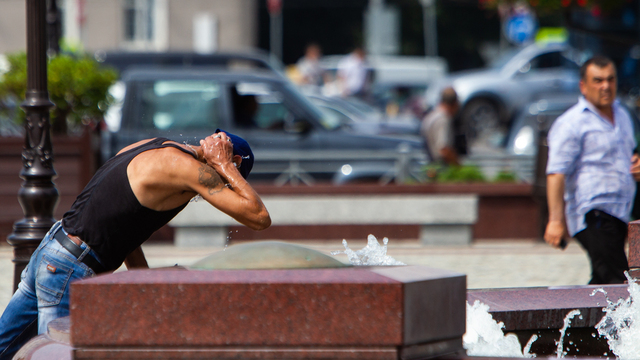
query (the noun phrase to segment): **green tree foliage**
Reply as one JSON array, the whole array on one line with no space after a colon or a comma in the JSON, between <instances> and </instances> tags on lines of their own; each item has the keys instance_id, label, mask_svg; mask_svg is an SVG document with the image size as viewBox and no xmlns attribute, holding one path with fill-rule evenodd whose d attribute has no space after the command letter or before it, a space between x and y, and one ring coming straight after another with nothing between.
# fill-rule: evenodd
<instances>
[{"instance_id":1,"label":"green tree foliage","mask_svg":"<svg viewBox=\"0 0 640 360\"><path fill-rule=\"evenodd\" d=\"M48 63L48 85L49 97L55 105L51 112L52 133L66 133L69 125L73 126L92 122L101 119L113 100L108 92L109 87L118 79L118 73L113 69L102 67L93 59L86 55L72 55L62 54L51 58ZM7 56L9 67L8 71L0 76L0 101L4 101L5 107L0 106L0 111L4 110L6 116L13 116L15 121L20 123L24 121L25 115L23 111L14 111L9 113L8 101L19 104L24 102L27 82L26 54L22 52L13 54Z\"/></svg>"}]
</instances>

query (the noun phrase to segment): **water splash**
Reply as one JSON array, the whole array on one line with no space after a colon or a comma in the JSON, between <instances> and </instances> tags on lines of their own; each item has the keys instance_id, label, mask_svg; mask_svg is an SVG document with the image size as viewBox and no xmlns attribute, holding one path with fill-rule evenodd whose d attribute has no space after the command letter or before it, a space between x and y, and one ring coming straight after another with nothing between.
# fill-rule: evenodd
<instances>
[{"instance_id":1,"label":"water splash","mask_svg":"<svg viewBox=\"0 0 640 360\"><path fill-rule=\"evenodd\" d=\"M607 297L608 306L603 308L604 316L596 326L598 333L606 338L610 349L620 359L636 359L640 353L640 303L633 299L640 299L640 286L636 280L631 277L628 273L625 273L629 285L627 289L630 295L627 299L623 299L613 302ZM597 289L592 294L592 296L598 292L607 293L602 289Z\"/></svg>"},{"instance_id":2,"label":"water splash","mask_svg":"<svg viewBox=\"0 0 640 360\"><path fill-rule=\"evenodd\" d=\"M564 358L567 353L564 349L564 344L563 344L566 331L570 325L571 321L575 316L580 315L580 319L582 317L580 310L571 310L564 318L563 326L560 330L560 337L558 341L556 341L557 348L556 350L557 358Z\"/></svg>"},{"instance_id":3,"label":"water splash","mask_svg":"<svg viewBox=\"0 0 640 360\"><path fill-rule=\"evenodd\" d=\"M523 350L523 356L530 357L535 357L536 355L531 353L531 348L533 344L539 337L540 336L533 334L525 346Z\"/></svg>"},{"instance_id":4,"label":"water splash","mask_svg":"<svg viewBox=\"0 0 640 360\"><path fill-rule=\"evenodd\" d=\"M520 343L516 335L503 333L504 324L495 321L489 311L489 306L476 300L473 305L466 303L467 314L466 317L466 332L463 337L463 347L467 350L467 355L474 356L489 356L529 358L536 356L529 353L532 344L539 336L533 335L528 342L523 351Z\"/></svg>"},{"instance_id":5,"label":"water splash","mask_svg":"<svg viewBox=\"0 0 640 360\"><path fill-rule=\"evenodd\" d=\"M354 251L348 247L347 241L343 239L342 243L345 248L345 251L332 251L330 255L346 254L349 260L350 264L358 266L378 266L407 265L399 261L386 254L387 250L388 238L383 238L383 245L381 246L375 236L370 234L367 239L367 245L362 249Z\"/></svg>"}]
</instances>

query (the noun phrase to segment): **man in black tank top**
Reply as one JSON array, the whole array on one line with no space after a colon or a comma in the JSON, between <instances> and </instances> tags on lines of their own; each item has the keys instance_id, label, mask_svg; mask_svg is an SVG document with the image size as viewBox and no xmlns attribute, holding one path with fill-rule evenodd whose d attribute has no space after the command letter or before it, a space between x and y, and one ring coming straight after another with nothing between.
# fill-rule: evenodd
<instances>
[{"instance_id":1,"label":"man in black tank top","mask_svg":"<svg viewBox=\"0 0 640 360\"><path fill-rule=\"evenodd\" d=\"M45 332L49 321L69 314L69 285L72 281L117 269L124 262L128 268L148 267L140 246L154 232L168 222L187 205L192 198L198 195L215 207L241 223L255 230L263 230L272 224L267 210L258 195L246 180L253 165L253 154L248 144L239 137L219 130L201 141L199 146L184 145L162 138L144 140L126 147L99 169L68 211L50 230L32 256L22 275L19 287L0 319L0 360L11 359L20 347L33 336Z\"/></svg>"}]
</instances>

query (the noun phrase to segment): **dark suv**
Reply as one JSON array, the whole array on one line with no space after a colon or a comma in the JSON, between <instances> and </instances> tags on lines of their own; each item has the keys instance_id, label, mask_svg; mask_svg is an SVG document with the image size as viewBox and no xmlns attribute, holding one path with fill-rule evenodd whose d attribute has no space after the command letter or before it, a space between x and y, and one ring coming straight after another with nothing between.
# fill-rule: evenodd
<instances>
[{"instance_id":1,"label":"dark suv","mask_svg":"<svg viewBox=\"0 0 640 360\"><path fill-rule=\"evenodd\" d=\"M418 167L418 162L425 162L422 143L419 137L409 135L387 136L361 135L343 126L342 122L324 115L284 77L274 71L255 69L235 70L202 67L198 68L133 68L123 74L124 94L119 125L111 119L110 131L105 133L102 152L104 161L125 146L144 138L164 136L179 142L197 144L198 140L220 128L244 137L252 146L256 159L251 179L274 179L279 184L302 181L309 184L318 179L329 179L339 174L349 173L357 180L358 169L376 165L378 178L386 174L386 180L398 174L405 176ZM398 163L406 164L398 171Z\"/></svg>"}]
</instances>

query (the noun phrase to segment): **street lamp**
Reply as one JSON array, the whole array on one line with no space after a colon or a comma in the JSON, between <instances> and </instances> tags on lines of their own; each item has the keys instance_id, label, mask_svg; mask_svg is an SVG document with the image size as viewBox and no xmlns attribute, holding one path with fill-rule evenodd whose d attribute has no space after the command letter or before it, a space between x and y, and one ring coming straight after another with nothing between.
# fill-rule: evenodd
<instances>
[{"instance_id":1,"label":"street lamp","mask_svg":"<svg viewBox=\"0 0 640 360\"><path fill-rule=\"evenodd\" d=\"M267 6L270 17L270 50L272 54L282 61L283 51L283 13L282 15L283 0L267 0Z\"/></svg>"},{"instance_id":2,"label":"street lamp","mask_svg":"<svg viewBox=\"0 0 640 360\"><path fill-rule=\"evenodd\" d=\"M20 274L28 262L31 255L54 222L53 213L59 197L58 191L52 180L56 173L53 167L53 158L50 131L49 110L54 104L50 101L47 86L47 37L46 0L26 0L27 28L27 88L25 100L21 105L26 114L25 130L25 143L22 154L23 166L19 176L24 180L17 195L25 217L14 224L13 233L8 236L7 241L14 249L14 291L20 280Z\"/></svg>"},{"instance_id":3,"label":"street lamp","mask_svg":"<svg viewBox=\"0 0 640 360\"><path fill-rule=\"evenodd\" d=\"M436 7L435 0L419 0L423 8L423 25L425 48L425 56L437 56L437 38Z\"/></svg>"}]
</instances>

